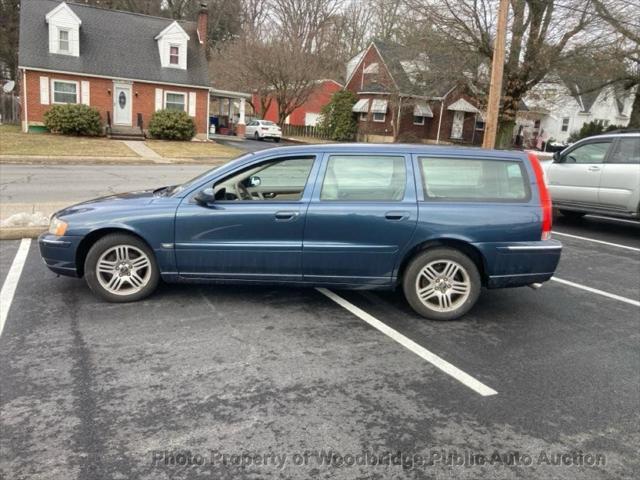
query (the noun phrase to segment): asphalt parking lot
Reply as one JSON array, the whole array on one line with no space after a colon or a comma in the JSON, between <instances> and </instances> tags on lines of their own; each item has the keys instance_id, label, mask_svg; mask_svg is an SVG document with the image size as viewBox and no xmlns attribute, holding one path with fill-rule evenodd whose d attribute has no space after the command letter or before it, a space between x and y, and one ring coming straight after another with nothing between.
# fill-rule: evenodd
<instances>
[{"instance_id":1,"label":"asphalt parking lot","mask_svg":"<svg viewBox=\"0 0 640 480\"><path fill-rule=\"evenodd\" d=\"M475 309L460 322L431 322L414 315L399 292L333 291L268 287L165 285L148 300L133 304L105 304L92 295L83 281L55 276L42 265L35 242L0 241L0 278L4 327L0 339L0 477L10 479L118 479L335 478L602 479L639 478L640 433L640 224L588 216L580 222L557 219L554 230L565 247L556 279L537 291L528 288L484 291ZM18 283L13 266L22 246L26 256ZM465 376L496 393L482 395Z\"/></svg>"}]
</instances>

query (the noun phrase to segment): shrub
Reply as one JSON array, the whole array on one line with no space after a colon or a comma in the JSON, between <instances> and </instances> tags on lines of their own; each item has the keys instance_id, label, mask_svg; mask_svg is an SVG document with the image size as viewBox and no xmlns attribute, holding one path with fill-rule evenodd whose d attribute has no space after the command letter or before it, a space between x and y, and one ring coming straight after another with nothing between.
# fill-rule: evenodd
<instances>
[{"instance_id":1,"label":"shrub","mask_svg":"<svg viewBox=\"0 0 640 480\"><path fill-rule=\"evenodd\" d=\"M180 140L187 141L192 139L196 133L195 124L192 118L187 115L184 111L172 110L159 110L152 115L149 124L149 132L152 137L160 139L171 140Z\"/></svg>"},{"instance_id":2,"label":"shrub","mask_svg":"<svg viewBox=\"0 0 640 480\"><path fill-rule=\"evenodd\" d=\"M609 125L608 127L604 127L601 122L595 120L588 123L583 124L582 128L578 131L575 131L571 133L568 139L569 143L573 143L583 138L596 135L613 130L623 129L626 127L614 125Z\"/></svg>"},{"instance_id":3,"label":"shrub","mask_svg":"<svg viewBox=\"0 0 640 480\"><path fill-rule=\"evenodd\" d=\"M322 108L319 126L322 132L330 139L336 141L346 141L353 140L357 131L357 123L352 109L358 98L353 92L346 90L335 92L329 103Z\"/></svg>"},{"instance_id":4,"label":"shrub","mask_svg":"<svg viewBox=\"0 0 640 480\"><path fill-rule=\"evenodd\" d=\"M51 132L72 135L94 136L103 134L101 118L98 110L83 104L62 104L52 106L44 115L44 124Z\"/></svg>"}]
</instances>

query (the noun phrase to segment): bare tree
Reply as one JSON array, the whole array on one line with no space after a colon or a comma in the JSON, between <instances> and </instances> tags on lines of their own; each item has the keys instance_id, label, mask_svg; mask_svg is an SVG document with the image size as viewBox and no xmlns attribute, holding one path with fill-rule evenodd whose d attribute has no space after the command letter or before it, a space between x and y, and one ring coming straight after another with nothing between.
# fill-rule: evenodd
<instances>
[{"instance_id":1,"label":"bare tree","mask_svg":"<svg viewBox=\"0 0 640 480\"><path fill-rule=\"evenodd\" d=\"M518 106L525 94L557 66L576 56L583 55L590 49L602 47L607 41L596 28L599 19L590 0L511 0L510 27L504 73L502 105L497 144L503 147L510 145ZM493 45L497 0L407 0L415 11L419 13L443 34L451 46L463 52L475 52L490 61L493 56Z\"/></svg>"},{"instance_id":2,"label":"bare tree","mask_svg":"<svg viewBox=\"0 0 640 480\"><path fill-rule=\"evenodd\" d=\"M278 40L307 52L316 52L321 50L326 40L334 16L338 14L345 0L273 0L272 8L274 20L277 26Z\"/></svg>"},{"instance_id":3,"label":"bare tree","mask_svg":"<svg viewBox=\"0 0 640 480\"><path fill-rule=\"evenodd\" d=\"M626 74L620 79L624 88L628 90L636 88L635 97L630 116L629 128L640 128L640 17L637 13L640 6L629 1L621 1L609 0L605 3L601 0L593 0L597 13L619 33L625 40L619 51L623 60L627 65Z\"/></svg>"}]
</instances>

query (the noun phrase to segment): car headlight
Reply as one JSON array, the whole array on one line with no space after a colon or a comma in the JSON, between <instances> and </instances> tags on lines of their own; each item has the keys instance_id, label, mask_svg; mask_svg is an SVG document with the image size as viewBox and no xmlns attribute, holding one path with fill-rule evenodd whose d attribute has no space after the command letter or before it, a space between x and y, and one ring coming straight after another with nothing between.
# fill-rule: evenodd
<instances>
[{"instance_id":1,"label":"car headlight","mask_svg":"<svg viewBox=\"0 0 640 480\"><path fill-rule=\"evenodd\" d=\"M63 236L66 232L68 225L67 223L55 217L53 217L50 222L49 228L48 232L57 236Z\"/></svg>"}]
</instances>

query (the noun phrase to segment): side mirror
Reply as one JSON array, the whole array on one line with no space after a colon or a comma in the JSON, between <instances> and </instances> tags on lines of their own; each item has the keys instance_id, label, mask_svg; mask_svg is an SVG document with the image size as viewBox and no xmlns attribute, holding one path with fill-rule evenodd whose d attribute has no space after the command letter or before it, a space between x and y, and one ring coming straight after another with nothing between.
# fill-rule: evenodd
<instances>
[{"instance_id":1,"label":"side mirror","mask_svg":"<svg viewBox=\"0 0 640 480\"><path fill-rule=\"evenodd\" d=\"M553 163L561 163L561 159L560 152L556 151L553 155Z\"/></svg>"},{"instance_id":2,"label":"side mirror","mask_svg":"<svg viewBox=\"0 0 640 480\"><path fill-rule=\"evenodd\" d=\"M215 193L213 188L206 188L198 192L193 198L196 203L202 206L208 206L215 201Z\"/></svg>"},{"instance_id":3,"label":"side mirror","mask_svg":"<svg viewBox=\"0 0 640 480\"><path fill-rule=\"evenodd\" d=\"M249 179L249 187L256 187L260 185L261 183L261 178L257 176L251 176Z\"/></svg>"}]
</instances>

